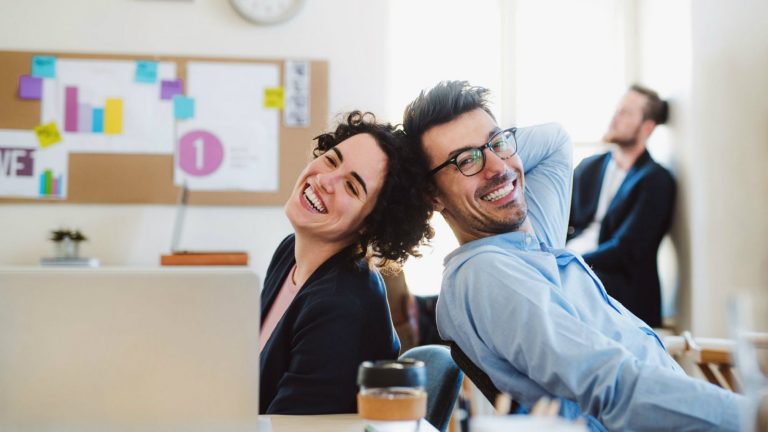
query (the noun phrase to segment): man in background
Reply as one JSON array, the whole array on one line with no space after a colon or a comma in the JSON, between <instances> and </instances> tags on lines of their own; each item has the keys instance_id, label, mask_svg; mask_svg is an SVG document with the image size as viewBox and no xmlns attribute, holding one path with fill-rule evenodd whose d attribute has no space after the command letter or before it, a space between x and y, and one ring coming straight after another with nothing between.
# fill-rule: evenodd
<instances>
[{"instance_id":1,"label":"man in background","mask_svg":"<svg viewBox=\"0 0 768 432\"><path fill-rule=\"evenodd\" d=\"M632 85L622 99L602 140L613 145L609 152L587 158L575 168L567 247L581 255L602 281L608 293L641 319L653 327L661 327L661 292L657 264L658 248L671 223L676 191L675 181L669 172L653 160L646 147L648 139L656 127L667 122L668 106L654 91L638 85Z\"/></svg>"}]
</instances>

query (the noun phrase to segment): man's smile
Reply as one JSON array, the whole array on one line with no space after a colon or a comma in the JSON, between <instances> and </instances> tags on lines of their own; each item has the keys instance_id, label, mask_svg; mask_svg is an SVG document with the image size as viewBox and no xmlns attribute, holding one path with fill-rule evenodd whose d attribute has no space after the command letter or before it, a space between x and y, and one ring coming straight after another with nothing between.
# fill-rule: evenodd
<instances>
[{"instance_id":1,"label":"man's smile","mask_svg":"<svg viewBox=\"0 0 768 432\"><path fill-rule=\"evenodd\" d=\"M496 202L506 198L510 199L514 199L514 192L517 188L518 181L519 177L514 173L503 180L500 184L495 186L491 191L480 196L481 200L489 202Z\"/></svg>"}]
</instances>

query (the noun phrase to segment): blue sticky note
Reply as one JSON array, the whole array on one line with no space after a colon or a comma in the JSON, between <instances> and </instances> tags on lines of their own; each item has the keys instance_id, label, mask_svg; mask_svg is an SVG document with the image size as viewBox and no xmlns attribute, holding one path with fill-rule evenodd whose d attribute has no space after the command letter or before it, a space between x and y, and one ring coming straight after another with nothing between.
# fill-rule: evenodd
<instances>
[{"instance_id":1,"label":"blue sticky note","mask_svg":"<svg viewBox=\"0 0 768 432\"><path fill-rule=\"evenodd\" d=\"M92 132L97 133L103 133L104 129L104 108L94 108L92 116Z\"/></svg>"},{"instance_id":2,"label":"blue sticky note","mask_svg":"<svg viewBox=\"0 0 768 432\"><path fill-rule=\"evenodd\" d=\"M173 97L174 109L174 114L176 119L189 119L194 117L195 102L194 98L177 95Z\"/></svg>"},{"instance_id":3,"label":"blue sticky note","mask_svg":"<svg viewBox=\"0 0 768 432\"><path fill-rule=\"evenodd\" d=\"M157 73L158 63L154 61L142 61L140 60L136 62L136 66L135 81L145 83L155 83L157 80Z\"/></svg>"},{"instance_id":4,"label":"blue sticky note","mask_svg":"<svg viewBox=\"0 0 768 432\"><path fill-rule=\"evenodd\" d=\"M50 78L55 78L56 74L56 57L52 56L33 56L32 61L32 71L31 75L35 77Z\"/></svg>"}]
</instances>

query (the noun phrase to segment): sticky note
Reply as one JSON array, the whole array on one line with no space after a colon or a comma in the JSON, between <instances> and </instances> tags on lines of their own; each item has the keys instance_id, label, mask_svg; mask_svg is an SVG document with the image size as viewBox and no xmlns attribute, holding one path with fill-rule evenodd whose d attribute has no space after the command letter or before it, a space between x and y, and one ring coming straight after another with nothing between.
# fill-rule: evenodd
<instances>
[{"instance_id":1,"label":"sticky note","mask_svg":"<svg viewBox=\"0 0 768 432\"><path fill-rule=\"evenodd\" d=\"M40 125L34 128L35 133L37 137L41 148L46 148L52 145L62 141L61 135L55 122L51 122L44 125Z\"/></svg>"},{"instance_id":2,"label":"sticky note","mask_svg":"<svg viewBox=\"0 0 768 432\"><path fill-rule=\"evenodd\" d=\"M177 95L173 97L174 107L174 114L176 119L189 119L194 117L195 102L193 98Z\"/></svg>"},{"instance_id":3,"label":"sticky note","mask_svg":"<svg viewBox=\"0 0 768 432\"><path fill-rule=\"evenodd\" d=\"M32 71L31 75L35 77L50 78L55 78L56 74L56 57L52 56L33 56L32 61Z\"/></svg>"},{"instance_id":4,"label":"sticky note","mask_svg":"<svg viewBox=\"0 0 768 432\"><path fill-rule=\"evenodd\" d=\"M19 78L19 85L18 94L21 99L34 100L39 100L42 96L42 78L26 75L21 75Z\"/></svg>"},{"instance_id":5,"label":"sticky note","mask_svg":"<svg viewBox=\"0 0 768 432\"><path fill-rule=\"evenodd\" d=\"M123 103L122 99L114 98L107 98L105 102L104 115L104 134L121 134L123 131Z\"/></svg>"},{"instance_id":6,"label":"sticky note","mask_svg":"<svg viewBox=\"0 0 768 432\"><path fill-rule=\"evenodd\" d=\"M155 83L157 80L157 71L158 63L153 61L142 61L140 60L136 62L136 66L135 81L145 83Z\"/></svg>"},{"instance_id":7,"label":"sticky note","mask_svg":"<svg viewBox=\"0 0 768 432\"><path fill-rule=\"evenodd\" d=\"M264 108L271 109L284 109L284 87L272 87L270 88L265 88L264 93Z\"/></svg>"},{"instance_id":8,"label":"sticky note","mask_svg":"<svg viewBox=\"0 0 768 432\"><path fill-rule=\"evenodd\" d=\"M175 80L161 80L161 100L171 100L176 95L183 95L183 83L181 79Z\"/></svg>"}]
</instances>

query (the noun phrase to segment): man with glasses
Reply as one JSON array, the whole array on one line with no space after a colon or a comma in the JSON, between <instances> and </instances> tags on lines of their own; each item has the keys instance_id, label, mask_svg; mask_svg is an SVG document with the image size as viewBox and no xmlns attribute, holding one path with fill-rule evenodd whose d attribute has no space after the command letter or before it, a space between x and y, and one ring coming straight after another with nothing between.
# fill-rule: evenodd
<instances>
[{"instance_id":1,"label":"man with glasses","mask_svg":"<svg viewBox=\"0 0 768 432\"><path fill-rule=\"evenodd\" d=\"M421 151L434 208L442 213L461 246L446 257L442 288L437 307L437 322L441 337L455 342L472 361L488 374L495 385L529 410L542 396L561 400L560 414L568 418L584 417L591 430L738 430L739 396L687 376L665 350L656 333L606 293L600 281L580 257L564 249L569 210L572 159L570 138L555 124L514 129L499 128L487 104L488 91L462 81L442 82L427 92L422 92L405 110L404 129Z\"/></svg>"},{"instance_id":2,"label":"man with glasses","mask_svg":"<svg viewBox=\"0 0 768 432\"><path fill-rule=\"evenodd\" d=\"M608 293L644 321L655 328L661 326L661 291L657 265L657 255L659 246L671 223L675 197L675 182L671 174L654 160L646 148L646 143L656 126L666 122L668 107L655 91L633 84L622 98L603 139L612 145L611 151L585 159L575 170L567 247L580 254L601 280Z\"/></svg>"}]
</instances>

